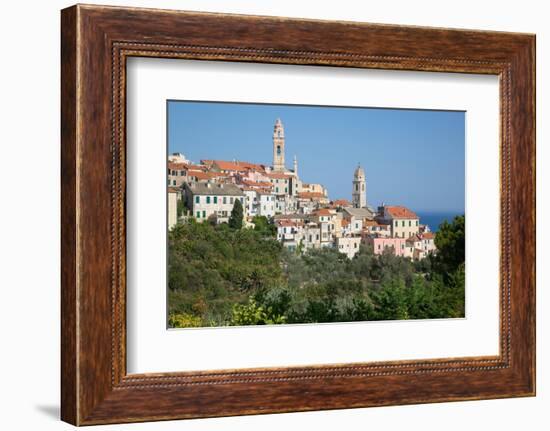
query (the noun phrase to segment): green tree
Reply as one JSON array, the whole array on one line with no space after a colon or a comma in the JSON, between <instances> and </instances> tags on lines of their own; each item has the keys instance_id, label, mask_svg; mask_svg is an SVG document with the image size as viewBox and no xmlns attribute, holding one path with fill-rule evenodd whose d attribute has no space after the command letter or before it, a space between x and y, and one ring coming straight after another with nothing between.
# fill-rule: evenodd
<instances>
[{"instance_id":1,"label":"green tree","mask_svg":"<svg viewBox=\"0 0 550 431\"><path fill-rule=\"evenodd\" d=\"M185 204L182 198L177 201L177 215L178 219L180 217L184 214L185 208Z\"/></svg>"},{"instance_id":2,"label":"green tree","mask_svg":"<svg viewBox=\"0 0 550 431\"><path fill-rule=\"evenodd\" d=\"M284 316L274 314L270 308L265 308L257 304L253 298L250 298L248 304L237 304L233 306L232 317L230 325L234 326L255 325L280 324L287 322Z\"/></svg>"},{"instance_id":3,"label":"green tree","mask_svg":"<svg viewBox=\"0 0 550 431\"><path fill-rule=\"evenodd\" d=\"M402 320L410 318L408 307L408 300L407 289L402 279L392 279L384 282L379 291L374 294L374 301L376 305L376 320Z\"/></svg>"},{"instance_id":4,"label":"green tree","mask_svg":"<svg viewBox=\"0 0 550 431\"><path fill-rule=\"evenodd\" d=\"M229 219L229 226L234 229L241 229L243 225L243 209L241 201L237 198L234 203L233 209L232 209L230 218Z\"/></svg>"},{"instance_id":5,"label":"green tree","mask_svg":"<svg viewBox=\"0 0 550 431\"><path fill-rule=\"evenodd\" d=\"M275 225L269 221L268 217L262 216L253 216L252 222L254 225L254 230L261 233L263 235L271 237L275 237L277 229Z\"/></svg>"},{"instance_id":6,"label":"green tree","mask_svg":"<svg viewBox=\"0 0 550 431\"><path fill-rule=\"evenodd\" d=\"M450 278L465 261L465 216L456 216L450 224L446 220L440 225L435 237L435 244L437 248L437 253L433 260L433 264L434 270L443 275L445 281L449 281Z\"/></svg>"}]
</instances>

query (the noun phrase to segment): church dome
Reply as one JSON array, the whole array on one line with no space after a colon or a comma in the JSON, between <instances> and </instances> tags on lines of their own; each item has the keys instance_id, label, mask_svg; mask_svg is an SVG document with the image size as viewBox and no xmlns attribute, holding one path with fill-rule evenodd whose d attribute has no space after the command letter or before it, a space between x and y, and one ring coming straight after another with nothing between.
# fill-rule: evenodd
<instances>
[{"instance_id":1,"label":"church dome","mask_svg":"<svg viewBox=\"0 0 550 431\"><path fill-rule=\"evenodd\" d=\"M363 168L362 168L359 164L354 173L354 176L357 180L357 178L361 178L364 179L365 177L365 173Z\"/></svg>"}]
</instances>

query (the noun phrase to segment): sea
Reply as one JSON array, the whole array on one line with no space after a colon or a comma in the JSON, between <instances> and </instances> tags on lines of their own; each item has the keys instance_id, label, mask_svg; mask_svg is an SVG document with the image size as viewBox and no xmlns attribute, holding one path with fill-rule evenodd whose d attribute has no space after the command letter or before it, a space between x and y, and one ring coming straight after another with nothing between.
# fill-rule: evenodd
<instances>
[{"instance_id":1,"label":"sea","mask_svg":"<svg viewBox=\"0 0 550 431\"><path fill-rule=\"evenodd\" d=\"M465 213L449 212L417 212L417 214L420 218L420 224L427 224L432 232L437 232L440 224L444 221L452 222L455 216L462 215Z\"/></svg>"}]
</instances>

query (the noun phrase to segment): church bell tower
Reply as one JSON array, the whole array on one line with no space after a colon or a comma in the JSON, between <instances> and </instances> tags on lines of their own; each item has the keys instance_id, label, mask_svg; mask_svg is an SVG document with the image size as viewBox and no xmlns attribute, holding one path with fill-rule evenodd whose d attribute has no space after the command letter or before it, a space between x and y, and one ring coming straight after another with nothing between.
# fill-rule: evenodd
<instances>
[{"instance_id":1,"label":"church bell tower","mask_svg":"<svg viewBox=\"0 0 550 431\"><path fill-rule=\"evenodd\" d=\"M285 159L284 155L285 147L284 128L282 123L280 119L278 118L275 123L274 127L273 138L273 170L276 171L281 172L285 171Z\"/></svg>"},{"instance_id":2,"label":"church bell tower","mask_svg":"<svg viewBox=\"0 0 550 431\"><path fill-rule=\"evenodd\" d=\"M359 164L354 173L354 176L352 184L352 199L353 207L358 208L363 208L367 206L366 193L366 180L365 173L362 167Z\"/></svg>"}]
</instances>

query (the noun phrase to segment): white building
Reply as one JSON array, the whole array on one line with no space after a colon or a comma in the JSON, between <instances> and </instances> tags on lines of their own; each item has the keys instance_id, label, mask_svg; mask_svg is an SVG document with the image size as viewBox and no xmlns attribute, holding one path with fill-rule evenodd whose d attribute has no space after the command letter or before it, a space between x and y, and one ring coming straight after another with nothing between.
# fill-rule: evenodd
<instances>
[{"instance_id":1,"label":"white building","mask_svg":"<svg viewBox=\"0 0 550 431\"><path fill-rule=\"evenodd\" d=\"M186 206L191 210L191 214L195 217L198 222L202 222L208 219L212 216L215 217L217 223L228 222L230 216L236 200L240 200L243 207L243 216L245 212L245 197L243 192L240 188L233 184L227 184L195 183L190 185L186 183L184 185Z\"/></svg>"},{"instance_id":2,"label":"white building","mask_svg":"<svg viewBox=\"0 0 550 431\"><path fill-rule=\"evenodd\" d=\"M351 236L349 237L340 237L336 238L336 242L335 243L336 247L339 252L345 254L350 260L359 252L361 241L361 237Z\"/></svg>"},{"instance_id":3,"label":"white building","mask_svg":"<svg viewBox=\"0 0 550 431\"><path fill-rule=\"evenodd\" d=\"M373 220L374 214L367 208L363 208L347 207L343 209L343 218L349 221L350 223L349 229L351 233L358 234L362 231L364 227L368 222Z\"/></svg>"},{"instance_id":4,"label":"white building","mask_svg":"<svg viewBox=\"0 0 550 431\"><path fill-rule=\"evenodd\" d=\"M183 153L175 152L168 156L168 160L169 162L185 164L192 164L184 155Z\"/></svg>"},{"instance_id":5,"label":"white building","mask_svg":"<svg viewBox=\"0 0 550 431\"><path fill-rule=\"evenodd\" d=\"M268 192L261 191L257 191L257 215L264 216L268 218L272 218L275 214L275 209L276 201L275 197L272 193Z\"/></svg>"},{"instance_id":6,"label":"white building","mask_svg":"<svg viewBox=\"0 0 550 431\"><path fill-rule=\"evenodd\" d=\"M303 243L304 226L302 221L296 220L280 219L275 222L277 227L277 240L279 241L287 248L294 251Z\"/></svg>"},{"instance_id":7,"label":"white building","mask_svg":"<svg viewBox=\"0 0 550 431\"><path fill-rule=\"evenodd\" d=\"M257 202L258 199L256 190L249 187L241 187L241 191L242 190L245 197L244 204L244 209L246 217L253 217L258 215L257 210L258 207Z\"/></svg>"},{"instance_id":8,"label":"white building","mask_svg":"<svg viewBox=\"0 0 550 431\"><path fill-rule=\"evenodd\" d=\"M168 230L172 229L177 223L177 207L179 191L177 188L172 187L168 187L167 200L168 198Z\"/></svg>"}]
</instances>

